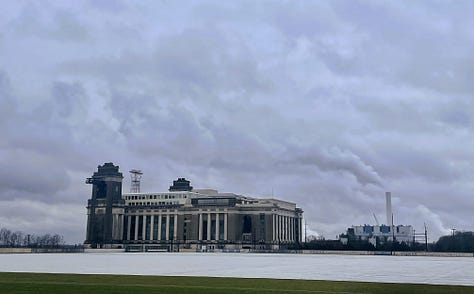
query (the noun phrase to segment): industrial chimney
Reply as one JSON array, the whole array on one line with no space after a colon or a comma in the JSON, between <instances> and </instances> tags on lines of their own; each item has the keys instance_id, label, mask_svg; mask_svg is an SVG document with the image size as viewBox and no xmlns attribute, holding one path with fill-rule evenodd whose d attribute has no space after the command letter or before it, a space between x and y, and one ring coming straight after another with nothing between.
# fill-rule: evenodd
<instances>
[{"instance_id":1,"label":"industrial chimney","mask_svg":"<svg viewBox=\"0 0 474 294\"><path fill-rule=\"evenodd\" d=\"M392 209L391 202L391 192L386 192L386 210L387 226L388 224L391 228L393 225Z\"/></svg>"}]
</instances>

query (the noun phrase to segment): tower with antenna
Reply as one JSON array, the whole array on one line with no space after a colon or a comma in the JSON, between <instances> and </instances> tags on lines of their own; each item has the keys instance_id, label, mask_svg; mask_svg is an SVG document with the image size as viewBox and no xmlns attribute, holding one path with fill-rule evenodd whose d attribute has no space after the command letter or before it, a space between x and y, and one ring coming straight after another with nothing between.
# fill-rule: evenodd
<instances>
[{"instance_id":1,"label":"tower with antenna","mask_svg":"<svg viewBox=\"0 0 474 294\"><path fill-rule=\"evenodd\" d=\"M129 171L131 176L131 181L130 192L133 193L140 193L140 181L143 174L143 173L141 170L133 169Z\"/></svg>"}]
</instances>

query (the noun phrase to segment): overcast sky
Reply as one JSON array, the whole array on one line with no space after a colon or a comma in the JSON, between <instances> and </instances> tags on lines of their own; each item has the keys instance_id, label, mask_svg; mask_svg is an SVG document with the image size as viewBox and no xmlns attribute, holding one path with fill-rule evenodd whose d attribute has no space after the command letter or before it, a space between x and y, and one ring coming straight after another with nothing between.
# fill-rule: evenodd
<instances>
[{"instance_id":1,"label":"overcast sky","mask_svg":"<svg viewBox=\"0 0 474 294\"><path fill-rule=\"evenodd\" d=\"M124 192L130 191L129 169L143 169L142 192L164 192L176 177L187 177L195 188L210 188L252 196L277 198L295 202L303 209L310 233L332 238L352 225L375 223L372 212L385 224L385 191L391 191L395 223L409 225L420 231L426 221L431 242L451 230L474 230L474 123L474 17L474 1L223 1L207 2L90 0L86 1L3 1L0 19L0 226L29 233L60 233L71 243L81 243L85 240L86 206L92 188L83 182L104 162L116 163L124 174Z\"/></svg>"}]
</instances>

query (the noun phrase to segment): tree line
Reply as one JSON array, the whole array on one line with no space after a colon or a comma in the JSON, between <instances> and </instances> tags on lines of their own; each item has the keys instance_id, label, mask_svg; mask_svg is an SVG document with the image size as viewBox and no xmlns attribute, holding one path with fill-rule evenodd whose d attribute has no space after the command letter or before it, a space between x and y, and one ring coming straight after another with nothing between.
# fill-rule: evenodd
<instances>
[{"instance_id":1,"label":"tree line","mask_svg":"<svg viewBox=\"0 0 474 294\"><path fill-rule=\"evenodd\" d=\"M43 235L29 234L19 231L12 231L5 228L0 228L0 247L39 247L43 248L47 247L51 248L55 247L59 247L65 245L64 239L62 235L56 234L45 234Z\"/></svg>"},{"instance_id":2,"label":"tree line","mask_svg":"<svg viewBox=\"0 0 474 294\"><path fill-rule=\"evenodd\" d=\"M466 232L456 232L455 234L443 236L435 243L434 249L441 252L445 251L448 252L474 252L474 232L468 231Z\"/></svg>"},{"instance_id":3,"label":"tree line","mask_svg":"<svg viewBox=\"0 0 474 294\"><path fill-rule=\"evenodd\" d=\"M415 242L405 243L407 242L394 242L388 241L379 243L377 241L376 247L367 240L361 240L354 238L349 238L346 244L342 244L340 240L327 240L310 236L308 238L308 242L304 242L301 244L295 244L288 246L288 249L298 249L327 250L352 250L375 251L421 251L444 252L461 252L474 253L474 232L468 231L464 232L457 232L451 235L447 235L440 237L438 241L426 244Z\"/></svg>"}]
</instances>

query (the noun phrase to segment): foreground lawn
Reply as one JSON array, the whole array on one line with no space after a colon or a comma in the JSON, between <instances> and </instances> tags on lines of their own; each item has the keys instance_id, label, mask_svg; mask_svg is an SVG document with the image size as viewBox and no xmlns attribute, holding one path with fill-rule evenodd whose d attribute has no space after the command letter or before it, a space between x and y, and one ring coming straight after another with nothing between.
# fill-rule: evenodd
<instances>
[{"instance_id":1,"label":"foreground lawn","mask_svg":"<svg viewBox=\"0 0 474 294\"><path fill-rule=\"evenodd\" d=\"M104 275L50 274L23 273L0 273L0 293L84 293L88 294L99 293L224 293L350 293L381 293L385 294L396 293L474 293L474 287L407 284L320 281L260 279L226 278L194 277L135 276Z\"/></svg>"}]
</instances>

